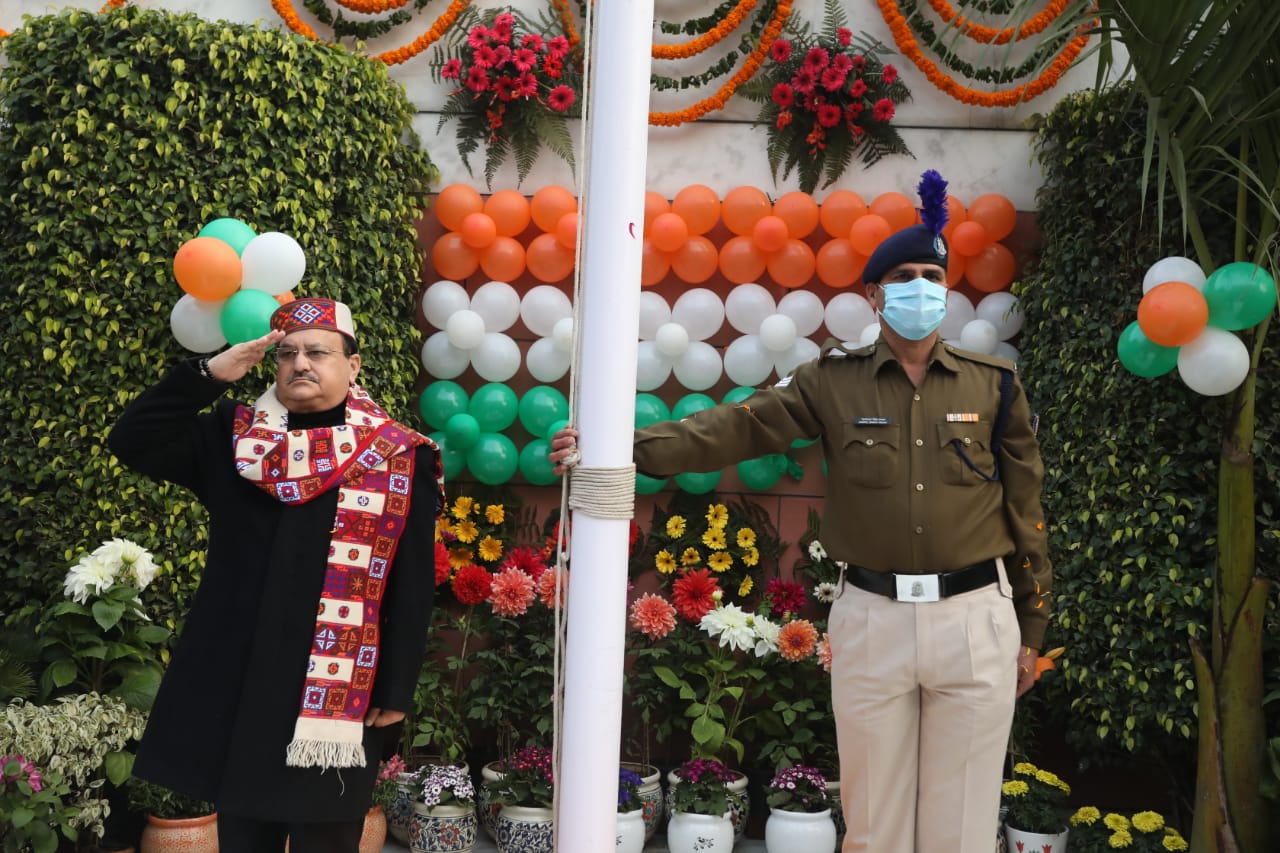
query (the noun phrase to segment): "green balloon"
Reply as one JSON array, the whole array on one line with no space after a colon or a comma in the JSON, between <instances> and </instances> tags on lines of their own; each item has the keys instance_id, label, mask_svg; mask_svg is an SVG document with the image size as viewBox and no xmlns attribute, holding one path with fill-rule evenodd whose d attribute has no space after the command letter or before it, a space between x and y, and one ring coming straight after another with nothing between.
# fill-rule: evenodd
<instances>
[{"instance_id":1,"label":"green balloon","mask_svg":"<svg viewBox=\"0 0 1280 853\"><path fill-rule=\"evenodd\" d=\"M499 433L484 432L473 446L465 451L466 464L472 475L483 484L496 485L508 482L518 469L519 454L513 442L506 436Z\"/></svg>"},{"instance_id":2,"label":"green balloon","mask_svg":"<svg viewBox=\"0 0 1280 853\"><path fill-rule=\"evenodd\" d=\"M655 395L648 393L638 393L635 399L635 406L634 427L639 429L671 418L671 411L663 400Z\"/></svg>"},{"instance_id":3,"label":"green balloon","mask_svg":"<svg viewBox=\"0 0 1280 853\"><path fill-rule=\"evenodd\" d=\"M525 480L535 485L550 485L558 481L559 477L553 471L553 465L548 458L550 451L550 446L548 441L544 439L535 439L526 445L520 452L518 462L519 471Z\"/></svg>"},{"instance_id":4,"label":"green balloon","mask_svg":"<svg viewBox=\"0 0 1280 853\"><path fill-rule=\"evenodd\" d=\"M667 480L665 479L654 478L640 473L636 473L635 478L635 491L639 494L654 494L660 491L665 487Z\"/></svg>"},{"instance_id":5,"label":"green balloon","mask_svg":"<svg viewBox=\"0 0 1280 853\"><path fill-rule=\"evenodd\" d=\"M468 399L467 392L457 383L450 380L439 380L429 384L422 392L419 399L419 409L423 420L434 429L443 429L451 416L467 411Z\"/></svg>"},{"instance_id":6,"label":"green balloon","mask_svg":"<svg viewBox=\"0 0 1280 853\"><path fill-rule=\"evenodd\" d=\"M701 473L687 472L675 476L676 485L684 491L693 494L705 494L715 489L721 479L722 471Z\"/></svg>"},{"instance_id":7,"label":"green balloon","mask_svg":"<svg viewBox=\"0 0 1280 853\"><path fill-rule=\"evenodd\" d=\"M554 422L568 418L568 403L563 393L551 386L541 385L529 389L521 398L518 405L518 416L521 423L530 434L536 436L543 436Z\"/></svg>"},{"instance_id":8,"label":"green balloon","mask_svg":"<svg viewBox=\"0 0 1280 853\"><path fill-rule=\"evenodd\" d=\"M1161 346L1150 341L1135 320L1125 328L1119 337L1117 344L1117 352L1122 365L1133 374L1141 377L1152 378L1164 375L1174 369L1177 364L1179 348Z\"/></svg>"},{"instance_id":9,"label":"green balloon","mask_svg":"<svg viewBox=\"0 0 1280 853\"><path fill-rule=\"evenodd\" d=\"M465 468L465 456L461 451L450 447L446 436L443 431L432 432L428 437L439 446L444 478L451 481L459 477Z\"/></svg>"},{"instance_id":10,"label":"green balloon","mask_svg":"<svg viewBox=\"0 0 1280 853\"><path fill-rule=\"evenodd\" d=\"M780 454L771 454L765 456L740 462L737 466L739 476L744 485L753 490L764 491L771 489L779 480L786 467L786 458Z\"/></svg>"},{"instance_id":11,"label":"green balloon","mask_svg":"<svg viewBox=\"0 0 1280 853\"><path fill-rule=\"evenodd\" d=\"M722 400L723 403L734 403L739 402L753 395L757 390L753 388L744 386L738 386L731 389L725 395Z\"/></svg>"},{"instance_id":12,"label":"green balloon","mask_svg":"<svg viewBox=\"0 0 1280 853\"><path fill-rule=\"evenodd\" d=\"M270 317L280 305L273 296L258 290L239 290L230 297L223 306L219 315L221 331L230 345L255 340L267 334L270 330Z\"/></svg>"},{"instance_id":13,"label":"green balloon","mask_svg":"<svg viewBox=\"0 0 1280 853\"><path fill-rule=\"evenodd\" d=\"M1275 307L1277 299L1276 284L1271 275L1264 269L1254 264L1243 262L1235 262L1220 268L1210 275L1203 287L1203 294L1209 306L1208 325L1227 330L1238 330L1250 328L1265 319Z\"/></svg>"},{"instance_id":14,"label":"green balloon","mask_svg":"<svg viewBox=\"0 0 1280 853\"><path fill-rule=\"evenodd\" d=\"M698 393L691 393L678 400L671 410L672 419L680 420L700 411L712 408L716 405L715 400L706 394Z\"/></svg>"},{"instance_id":15,"label":"green balloon","mask_svg":"<svg viewBox=\"0 0 1280 853\"><path fill-rule=\"evenodd\" d=\"M547 429L544 436L549 443L554 437L556 433L568 426L569 422L567 418L563 418L553 422Z\"/></svg>"},{"instance_id":16,"label":"green balloon","mask_svg":"<svg viewBox=\"0 0 1280 853\"><path fill-rule=\"evenodd\" d=\"M515 392L508 386L502 383L493 382L480 386L472 395L467 410L477 421L482 432L496 433L506 429L514 423L518 412L518 401Z\"/></svg>"},{"instance_id":17,"label":"green balloon","mask_svg":"<svg viewBox=\"0 0 1280 853\"><path fill-rule=\"evenodd\" d=\"M464 452L473 446L480 437L481 431L479 424L473 416L467 413L461 412L451 416L445 425L444 432L450 446Z\"/></svg>"},{"instance_id":18,"label":"green balloon","mask_svg":"<svg viewBox=\"0 0 1280 853\"><path fill-rule=\"evenodd\" d=\"M225 217L213 220L202 228L197 236L219 239L232 247L238 255L242 254L244 248L256 235L253 229L248 225L240 220Z\"/></svg>"}]
</instances>

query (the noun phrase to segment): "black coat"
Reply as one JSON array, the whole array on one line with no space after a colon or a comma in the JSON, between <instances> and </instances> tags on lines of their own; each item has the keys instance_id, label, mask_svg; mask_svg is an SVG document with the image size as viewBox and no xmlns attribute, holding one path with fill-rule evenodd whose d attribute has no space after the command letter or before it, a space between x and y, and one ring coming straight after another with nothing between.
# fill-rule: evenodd
<instances>
[{"instance_id":1,"label":"black coat","mask_svg":"<svg viewBox=\"0 0 1280 853\"><path fill-rule=\"evenodd\" d=\"M365 728L366 767L337 770L286 767L285 756L299 710L338 495L336 488L302 505L285 506L235 472L231 422L237 402L219 399L227 386L200 376L192 363L183 362L128 407L108 437L109 447L124 464L148 476L190 488L209 512L209 547L203 576L158 694L136 760L134 774L183 793L213 802L220 811L261 819L296 822L350 820L361 817L367 809L384 738L400 730ZM381 647L370 707L409 711L422 658L434 592L434 531L437 502L435 449L421 445L417 450L409 516L395 556L381 610ZM290 416L293 429L341 424L344 405L328 412Z\"/></svg>"}]
</instances>

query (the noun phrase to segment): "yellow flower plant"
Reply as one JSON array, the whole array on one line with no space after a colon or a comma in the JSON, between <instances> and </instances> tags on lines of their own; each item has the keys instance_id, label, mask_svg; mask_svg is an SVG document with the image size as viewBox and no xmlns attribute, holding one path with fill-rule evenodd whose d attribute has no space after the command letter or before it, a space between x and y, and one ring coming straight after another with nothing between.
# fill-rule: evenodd
<instances>
[{"instance_id":1,"label":"yellow flower plant","mask_svg":"<svg viewBox=\"0 0 1280 853\"><path fill-rule=\"evenodd\" d=\"M1095 806L1083 806L1070 817L1070 853L1109 853L1116 850L1124 850L1133 853L1173 853L1188 850L1188 843L1178 830L1169 826L1162 815L1153 811L1142 811L1129 816L1113 813L1102 814Z\"/></svg>"},{"instance_id":2,"label":"yellow flower plant","mask_svg":"<svg viewBox=\"0 0 1280 853\"><path fill-rule=\"evenodd\" d=\"M1067 825L1066 815L1067 799L1071 791L1070 786L1054 774L1026 762L1014 764L1014 778L1002 784L1002 795L1008 809L1005 821L1007 825L1027 832L1054 834L1062 831Z\"/></svg>"}]
</instances>

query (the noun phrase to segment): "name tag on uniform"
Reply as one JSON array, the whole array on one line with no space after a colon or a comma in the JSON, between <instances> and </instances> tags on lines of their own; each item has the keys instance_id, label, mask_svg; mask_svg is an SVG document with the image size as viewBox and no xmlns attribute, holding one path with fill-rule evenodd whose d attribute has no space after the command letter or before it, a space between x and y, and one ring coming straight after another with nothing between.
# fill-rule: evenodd
<instances>
[{"instance_id":1,"label":"name tag on uniform","mask_svg":"<svg viewBox=\"0 0 1280 853\"><path fill-rule=\"evenodd\" d=\"M957 423L971 423L978 422L980 418L978 413L947 413L945 418L946 422Z\"/></svg>"},{"instance_id":2,"label":"name tag on uniform","mask_svg":"<svg viewBox=\"0 0 1280 853\"><path fill-rule=\"evenodd\" d=\"M891 425L892 421L890 417L876 416L866 416L864 417L856 417L854 423L858 426L886 426Z\"/></svg>"}]
</instances>

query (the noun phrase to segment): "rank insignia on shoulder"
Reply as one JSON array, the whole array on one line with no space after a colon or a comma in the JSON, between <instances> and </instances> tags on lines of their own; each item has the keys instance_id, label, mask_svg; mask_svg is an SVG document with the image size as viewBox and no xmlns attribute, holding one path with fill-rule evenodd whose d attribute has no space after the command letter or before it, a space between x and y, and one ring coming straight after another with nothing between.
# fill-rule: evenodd
<instances>
[{"instance_id":1,"label":"rank insignia on shoulder","mask_svg":"<svg viewBox=\"0 0 1280 853\"><path fill-rule=\"evenodd\" d=\"M792 380L792 375L788 375L775 383L774 387L779 388L784 388L790 385Z\"/></svg>"},{"instance_id":2,"label":"rank insignia on shoulder","mask_svg":"<svg viewBox=\"0 0 1280 853\"><path fill-rule=\"evenodd\" d=\"M947 423L974 423L979 422L980 418L978 413L947 413L945 419Z\"/></svg>"}]
</instances>

